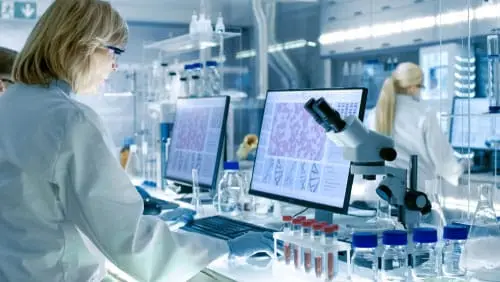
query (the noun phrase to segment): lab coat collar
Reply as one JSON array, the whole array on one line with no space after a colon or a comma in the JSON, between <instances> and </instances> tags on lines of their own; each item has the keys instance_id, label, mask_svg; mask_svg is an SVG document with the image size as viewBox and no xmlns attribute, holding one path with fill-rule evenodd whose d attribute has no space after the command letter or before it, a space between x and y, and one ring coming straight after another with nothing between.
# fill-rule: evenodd
<instances>
[{"instance_id":1,"label":"lab coat collar","mask_svg":"<svg viewBox=\"0 0 500 282\"><path fill-rule=\"evenodd\" d=\"M70 96L72 95L73 91L71 85L65 81L61 80L54 80L50 83L50 87L53 88L55 87L60 89L66 94Z\"/></svg>"}]
</instances>

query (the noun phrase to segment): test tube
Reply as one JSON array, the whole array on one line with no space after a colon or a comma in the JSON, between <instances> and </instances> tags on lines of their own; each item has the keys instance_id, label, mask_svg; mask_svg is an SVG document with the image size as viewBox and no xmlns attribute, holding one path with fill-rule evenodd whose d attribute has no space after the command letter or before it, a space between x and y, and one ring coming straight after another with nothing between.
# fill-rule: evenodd
<instances>
[{"instance_id":1,"label":"test tube","mask_svg":"<svg viewBox=\"0 0 500 282\"><path fill-rule=\"evenodd\" d=\"M283 231L285 235L290 235L292 231L292 216L284 216L282 217L283 223ZM291 249L290 242L285 242L284 240L283 245L283 250L285 262L288 266L291 262Z\"/></svg>"},{"instance_id":2,"label":"test tube","mask_svg":"<svg viewBox=\"0 0 500 282\"><path fill-rule=\"evenodd\" d=\"M312 252L311 248L303 248L303 263L304 269L306 273L310 273L311 272L313 263L312 262ZM305 220L302 224L302 238L304 241L311 240L312 238L312 226L315 222L315 220L309 219L310 220Z\"/></svg>"},{"instance_id":3,"label":"test tube","mask_svg":"<svg viewBox=\"0 0 500 282\"><path fill-rule=\"evenodd\" d=\"M338 264L337 257L338 255L335 249L331 249L326 252L326 281L333 281L335 275L338 271ZM339 228L339 226L335 224L324 227L324 243L331 246L335 245Z\"/></svg>"},{"instance_id":4,"label":"test tube","mask_svg":"<svg viewBox=\"0 0 500 282\"><path fill-rule=\"evenodd\" d=\"M323 274L323 250L315 250L314 255L314 263L315 273L317 278L321 278ZM324 226L328 225L327 223L323 222L319 222L312 225L313 233L313 241L317 243L320 243L323 238L323 234L324 234L323 230Z\"/></svg>"},{"instance_id":5,"label":"test tube","mask_svg":"<svg viewBox=\"0 0 500 282\"><path fill-rule=\"evenodd\" d=\"M292 232L293 236L299 238L301 237L302 227L302 223L305 219L305 217L298 217L292 220ZM291 246L293 250L293 256L295 268L300 268L300 262L301 264L300 257L300 246L295 244Z\"/></svg>"}]
</instances>

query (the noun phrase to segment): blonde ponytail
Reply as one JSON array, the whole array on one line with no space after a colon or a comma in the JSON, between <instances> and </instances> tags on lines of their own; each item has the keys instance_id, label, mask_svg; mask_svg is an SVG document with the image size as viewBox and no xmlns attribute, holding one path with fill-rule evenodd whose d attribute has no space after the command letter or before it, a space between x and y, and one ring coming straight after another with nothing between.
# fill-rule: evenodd
<instances>
[{"instance_id":1,"label":"blonde ponytail","mask_svg":"<svg viewBox=\"0 0 500 282\"><path fill-rule=\"evenodd\" d=\"M385 80L376 106L376 121L375 128L377 132L390 136L392 135L393 126L395 117L396 91L395 79L391 76Z\"/></svg>"}]
</instances>

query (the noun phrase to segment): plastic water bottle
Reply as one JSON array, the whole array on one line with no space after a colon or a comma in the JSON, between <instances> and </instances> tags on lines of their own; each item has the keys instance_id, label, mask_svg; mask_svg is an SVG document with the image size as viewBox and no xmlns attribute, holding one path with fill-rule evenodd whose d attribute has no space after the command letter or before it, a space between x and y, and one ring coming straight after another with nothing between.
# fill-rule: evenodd
<instances>
[{"instance_id":1,"label":"plastic water bottle","mask_svg":"<svg viewBox=\"0 0 500 282\"><path fill-rule=\"evenodd\" d=\"M206 86L207 92L209 96L219 96L221 91L221 77L218 68L217 69L218 65L217 62L213 61L207 61L206 66L207 67L206 72Z\"/></svg>"},{"instance_id":2,"label":"plastic water bottle","mask_svg":"<svg viewBox=\"0 0 500 282\"><path fill-rule=\"evenodd\" d=\"M408 276L408 259L407 246L408 240L406 232L401 230L388 230L383 233L383 240L384 250L382 254L382 266L380 276L381 281L406 281Z\"/></svg>"},{"instance_id":3,"label":"plastic water bottle","mask_svg":"<svg viewBox=\"0 0 500 282\"><path fill-rule=\"evenodd\" d=\"M458 225L449 225L444 227L443 236L444 241L444 245L442 253L442 272L445 277L464 277L466 274L466 270L461 268L460 267L460 259L465 247L465 241L467 240L468 232L467 227Z\"/></svg>"},{"instance_id":4,"label":"plastic water bottle","mask_svg":"<svg viewBox=\"0 0 500 282\"><path fill-rule=\"evenodd\" d=\"M239 173L239 166L238 162L234 162L224 162L224 173L222 179L221 179L217 188L217 193L213 199L213 203L216 209L219 214L234 216L239 215L239 199L241 191L240 191L244 185L243 181Z\"/></svg>"},{"instance_id":5,"label":"plastic water bottle","mask_svg":"<svg viewBox=\"0 0 500 282\"><path fill-rule=\"evenodd\" d=\"M351 275L358 275L361 277L366 277L373 281L377 281L378 263L377 249L378 241L377 234L373 233L365 232L358 232L353 234L352 241L352 245L354 250L351 261ZM369 268L370 273L366 272Z\"/></svg>"},{"instance_id":6,"label":"plastic water bottle","mask_svg":"<svg viewBox=\"0 0 500 282\"><path fill-rule=\"evenodd\" d=\"M203 93L203 82L201 79L201 72L203 65L200 63L196 63L192 65L191 66L191 73L189 87L190 93L189 97L200 97L204 96Z\"/></svg>"},{"instance_id":7,"label":"plastic water bottle","mask_svg":"<svg viewBox=\"0 0 500 282\"><path fill-rule=\"evenodd\" d=\"M438 239L437 230L433 228L416 228L413 232L413 237L414 247L412 256L413 260L413 266L412 273L415 280L422 279L434 278L438 276L438 264L436 244Z\"/></svg>"}]
</instances>

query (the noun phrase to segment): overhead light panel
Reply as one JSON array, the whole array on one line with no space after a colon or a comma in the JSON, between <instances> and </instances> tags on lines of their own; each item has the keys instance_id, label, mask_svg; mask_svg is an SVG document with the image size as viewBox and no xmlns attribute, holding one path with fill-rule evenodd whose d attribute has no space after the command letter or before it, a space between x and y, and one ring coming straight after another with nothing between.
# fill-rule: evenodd
<instances>
[{"instance_id":1,"label":"overhead light panel","mask_svg":"<svg viewBox=\"0 0 500 282\"><path fill-rule=\"evenodd\" d=\"M382 23L376 23L372 25L357 28L333 31L321 34L318 41L323 45L328 45L347 41L388 36L406 32L431 28L438 26L445 26L462 23L466 23L469 19L474 20L490 19L500 17L500 4L484 4L477 8L469 11L468 9L441 13L436 16L432 15L412 18L401 21L397 21Z\"/></svg>"}]
</instances>

